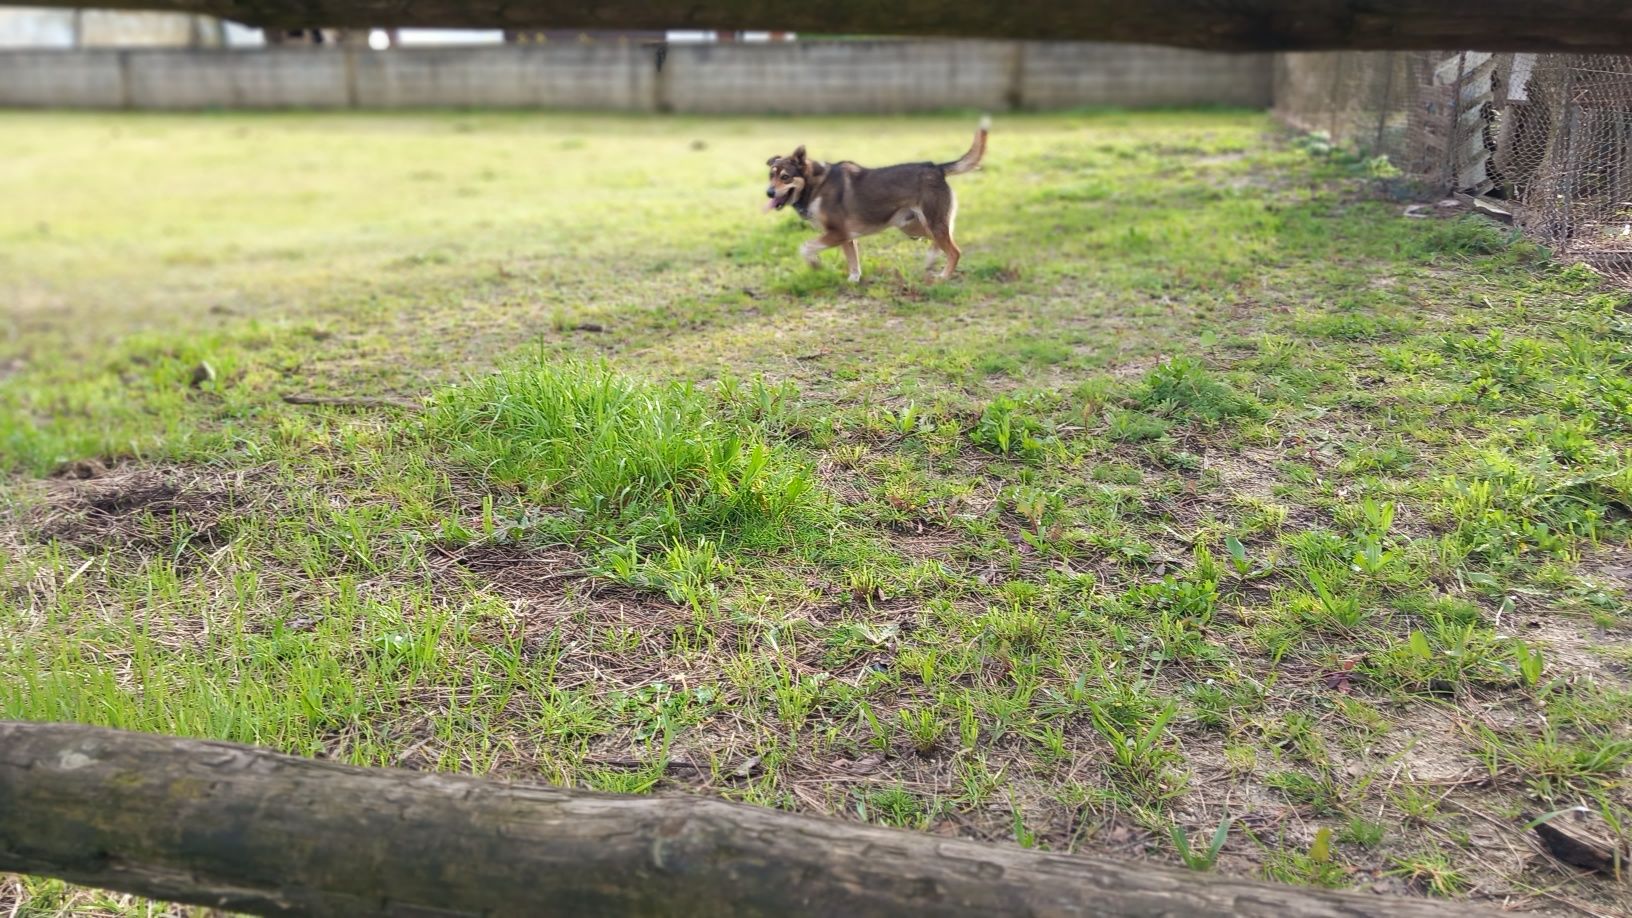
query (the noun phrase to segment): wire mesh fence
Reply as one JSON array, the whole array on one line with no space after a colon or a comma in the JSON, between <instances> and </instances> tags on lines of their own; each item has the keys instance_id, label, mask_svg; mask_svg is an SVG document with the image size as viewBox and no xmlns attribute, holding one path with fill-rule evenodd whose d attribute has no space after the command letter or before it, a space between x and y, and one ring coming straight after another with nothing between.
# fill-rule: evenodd
<instances>
[{"instance_id":1,"label":"wire mesh fence","mask_svg":"<svg viewBox=\"0 0 1632 918\"><path fill-rule=\"evenodd\" d=\"M1336 52L1281 55L1276 62L1276 114L1295 128L1328 133L1334 141L1368 155L1387 155L1396 168L1434 192L1473 195L1483 209L1511 218L1516 226L1563 258L1580 261L1625 284L1632 285L1632 56L1463 52Z\"/></svg>"}]
</instances>

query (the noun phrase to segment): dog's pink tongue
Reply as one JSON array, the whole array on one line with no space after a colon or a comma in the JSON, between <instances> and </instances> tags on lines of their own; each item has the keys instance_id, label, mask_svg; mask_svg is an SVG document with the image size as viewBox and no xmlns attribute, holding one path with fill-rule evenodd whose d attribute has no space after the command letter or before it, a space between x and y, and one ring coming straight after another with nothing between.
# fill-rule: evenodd
<instances>
[{"instance_id":1,"label":"dog's pink tongue","mask_svg":"<svg viewBox=\"0 0 1632 918\"><path fill-rule=\"evenodd\" d=\"M775 209L776 198L768 198L762 212L769 212Z\"/></svg>"}]
</instances>

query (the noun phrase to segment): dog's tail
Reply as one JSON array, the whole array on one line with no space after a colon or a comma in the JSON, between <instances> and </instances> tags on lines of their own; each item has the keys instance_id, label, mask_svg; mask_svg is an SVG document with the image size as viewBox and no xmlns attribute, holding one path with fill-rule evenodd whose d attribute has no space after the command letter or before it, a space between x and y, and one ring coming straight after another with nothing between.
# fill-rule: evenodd
<instances>
[{"instance_id":1,"label":"dog's tail","mask_svg":"<svg viewBox=\"0 0 1632 918\"><path fill-rule=\"evenodd\" d=\"M970 149L959 160L939 165L945 175L955 175L973 171L979 167L985 152L990 125L990 117L982 116Z\"/></svg>"}]
</instances>

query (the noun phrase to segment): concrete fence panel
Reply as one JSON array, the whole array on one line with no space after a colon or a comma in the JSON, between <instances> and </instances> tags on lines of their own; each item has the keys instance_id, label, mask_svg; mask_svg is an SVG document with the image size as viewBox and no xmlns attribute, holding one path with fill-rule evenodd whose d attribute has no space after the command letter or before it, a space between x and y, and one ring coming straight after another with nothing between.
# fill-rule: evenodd
<instances>
[{"instance_id":1,"label":"concrete fence panel","mask_svg":"<svg viewBox=\"0 0 1632 918\"><path fill-rule=\"evenodd\" d=\"M388 53L355 52L356 105L363 108L446 107L543 108L636 111L654 109L657 69L653 50L625 45L535 45L464 49L409 49Z\"/></svg>"},{"instance_id":2,"label":"concrete fence panel","mask_svg":"<svg viewBox=\"0 0 1632 918\"><path fill-rule=\"evenodd\" d=\"M163 50L117 52L128 58L127 81L129 107L140 109L338 109L350 107L346 54L322 48L295 48L273 50L213 50L182 52Z\"/></svg>"},{"instance_id":3,"label":"concrete fence panel","mask_svg":"<svg viewBox=\"0 0 1632 918\"><path fill-rule=\"evenodd\" d=\"M127 104L125 93L124 62L118 53L105 51L54 51L0 51L0 107L120 108Z\"/></svg>"},{"instance_id":4,"label":"concrete fence panel","mask_svg":"<svg viewBox=\"0 0 1632 918\"><path fill-rule=\"evenodd\" d=\"M1090 106L1269 105L1272 81L1269 55L1229 55L1163 48L1095 44L905 40L666 46L564 44L404 49L381 52L360 48L270 48L254 50L73 50L0 52L0 107L159 109L524 108L760 114L896 113L944 109L1041 110Z\"/></svg>"},{"instance_id":5,"label":"concrete fence panel","mask_svg":"<svg viewBox=\"0 0 1632 918\"><path fill-rule=\"evenodd\" d=\"M1272 102L1272 59L1271 55L1212 53L1154 46L1074 43L1029 43L1024 46L1018 97L1023 108L1041 110L1101 105L1139 107L1206 104L1266 107Z\"/></svg>"},{"instance_id":6,"label":"concrete fence panel","mask_svg":"<svg viewBox=\"0 0 1632 918\"><path fill-rule=\"evenodd\" d=\"M900 42L797 43L790 45L683 45L670 48L664 67L664 101L673 111L703 113L888 113L955 108L1007 109L1017 42Z\"/></svg>"}]
</instances>

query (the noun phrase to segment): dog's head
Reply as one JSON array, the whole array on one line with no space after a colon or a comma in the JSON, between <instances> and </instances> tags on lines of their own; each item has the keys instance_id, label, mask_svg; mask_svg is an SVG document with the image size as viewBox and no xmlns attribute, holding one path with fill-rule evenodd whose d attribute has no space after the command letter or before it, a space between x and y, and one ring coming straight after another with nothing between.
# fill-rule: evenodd
<instances>
[{"instance_id":1,"label":"dog's head","mask_svg":"<svg viewBox=\"0 0 1632 918\"><path fill-rule=\"evenodd\" d=\"M811 178L812 165L806 156L803 144L788 156L774 156L766 161L770 169L769 182L766 192L768 200L765 210L778 210L798 198Z\"/></svg>"}]
</instances>

